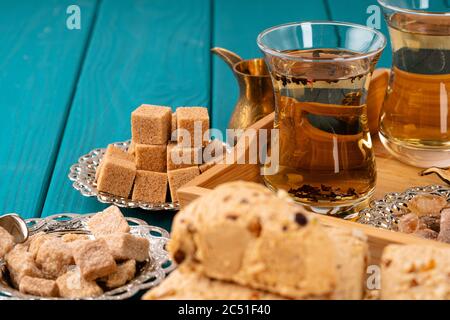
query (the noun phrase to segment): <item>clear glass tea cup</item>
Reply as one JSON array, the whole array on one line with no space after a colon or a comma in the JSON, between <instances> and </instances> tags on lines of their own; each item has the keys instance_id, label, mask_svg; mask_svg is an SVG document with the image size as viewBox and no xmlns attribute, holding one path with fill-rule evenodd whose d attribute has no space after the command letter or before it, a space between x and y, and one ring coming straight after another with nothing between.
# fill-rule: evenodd
<instances>
[{"instance_id":1,"label":"clear glass tea cup","mask_svg":"<svg viewBox=\"0 0 450 320\"><path fill-rule=\"evenodd\" d=\"M265 164L263 177L267 186L274 190L285 190L297 201L315 212L327 214L342 214L358 208L366 202L374 192L376 177L375 159L368 125L366 99L371 76L377 62L386 44L386 40L382 33L374 29L355 24L336 22L300 22L273 27L261 33L258 38L258 44L265 56L274 86L276 106L274 128L279 130L279 142L277 146L279 153L279 163Z\"/></svg>"},{"instance_id":2,"label":"clear glass tea cup","mask_svg":"<svg viewBox=\"0 0 450 320\"><path fill-rule=\"evenodd\" d=\"M378 0L384 12L389 29L393 52L393 63L388 91L381 113L380 130L381 139L386 148L398 159L409 164L420 167L450 167L450 2L445 0Z\"/></svg>"}]
</instances>

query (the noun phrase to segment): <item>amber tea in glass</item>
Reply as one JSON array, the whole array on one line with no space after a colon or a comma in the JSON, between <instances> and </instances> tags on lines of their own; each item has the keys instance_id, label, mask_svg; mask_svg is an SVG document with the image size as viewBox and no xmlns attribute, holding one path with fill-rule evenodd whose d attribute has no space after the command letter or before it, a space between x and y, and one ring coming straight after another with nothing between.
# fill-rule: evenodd
<instances>
[{"instance_id":1,"label":"amber tea in glass","mask_svg":"<svg viewBox=\"0 0 450 320\"><path fill-rule=\"evenodd\" d=\"M381 113L381 123L380 132L381 140L389 151L400 160L419 167L450 167L450 2L443 0L432 0L428 1L412 0L379 0L384 10L389 29L393 52L393 64L388 92Z\"/></svg>"},{"instance_id":2,"label":"amber tea in glass","mask_svg":"<svg viewBox=\"0 0 450 320\"><path fill-rule=\"evenodd\" d=\"M375 188L376 178L375 159L368 125L366 99L371 75L386 42L384 36L377 31L363 26L342 23L326 22L306 22L280 26L265 31L259 37L258 42L266 57L274 86L276 107L274 128L279 129L279 163L275 174L264 174L264 182L273 190L285 190L297 201L318 213L340 214L348 212L357 207L371 196Z\"/></svg>"}]
</instances>

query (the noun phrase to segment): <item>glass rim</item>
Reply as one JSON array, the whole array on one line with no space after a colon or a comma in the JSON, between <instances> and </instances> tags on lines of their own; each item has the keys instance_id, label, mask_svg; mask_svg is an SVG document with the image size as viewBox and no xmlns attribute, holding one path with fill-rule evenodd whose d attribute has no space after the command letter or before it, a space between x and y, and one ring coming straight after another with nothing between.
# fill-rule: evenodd
<instances>
[{"instance_id":1,"label":"glass rim","mask_svg":"<svg viewBox=\"0 0 450 320\"><path fill-rule=\"evenodd\" d=\"M450 11L448 12L438 12L421 10L417 10L405 8L393 5L388 3L390 1L388 0L377 0L380 5L384 8L394 11L413 15L426 16L433 16L437 17L442 16L450 16Z\"/></svg>"},{"instance_id":2,"label":"glass rim","mask_svg":"<svg viewBox=\"0 0 450 320\"><path fill-rule=\"evenodd\" d=\"M260 49L264 52L280 58L286 58L293 60L304 62L325 62L348 61L353 61L371 57L383 51L387 44L387 40L383 33L377 29L359 24L346 22L322 20L315 21L292 22L271 27L261 32L257 38L257 43ZM348 57L326 58L304 58L281 52L268 46L263 43L263 38L268 34L273 31L287 27L306 25L325 25L350 27L371 32L377 35L382 41L382 43L378 49L362 53L358 52L354 55Z\"/></svg>"}]
</instances>

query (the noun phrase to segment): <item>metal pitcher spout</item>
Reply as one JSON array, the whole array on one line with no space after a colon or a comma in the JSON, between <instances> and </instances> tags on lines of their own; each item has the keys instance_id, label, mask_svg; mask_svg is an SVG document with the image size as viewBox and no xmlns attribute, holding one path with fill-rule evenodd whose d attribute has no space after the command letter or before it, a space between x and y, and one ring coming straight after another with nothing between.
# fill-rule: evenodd
<instances>
[{"instance_id":1,"label":"metal pitcher spout","mask_svg":"<svg viewBox=\"0 0 450 320\"><path fill-rule=\"evenodd\" d=\"M264 59L258 59L244 60L237 54L226 49L216 47L210 50L220 57L232 70L237 80L239 87L239 98L235 106L228 128L231 129L245 129L264 117L274 111L274 98L272 82L266 65Z\"/></svg>"}]
</instances>

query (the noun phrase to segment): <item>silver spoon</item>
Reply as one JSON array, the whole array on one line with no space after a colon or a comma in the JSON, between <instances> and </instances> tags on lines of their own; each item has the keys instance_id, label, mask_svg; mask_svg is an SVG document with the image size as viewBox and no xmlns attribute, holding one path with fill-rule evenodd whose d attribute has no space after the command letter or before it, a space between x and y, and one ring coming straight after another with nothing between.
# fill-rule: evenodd
<instances>
[{"instance_id":1,"label":"silver spoon","mask_svg":"<svg viewBox=\"0 0 450 320\"><path fill-rule=\"evenodd\" d=\"M26 223L19 215L15 214L7 214L0 217L0 226L12 235L14 239L15 243L23 243L28 239L29 233Z\"/></svg>"}]
</instances>

